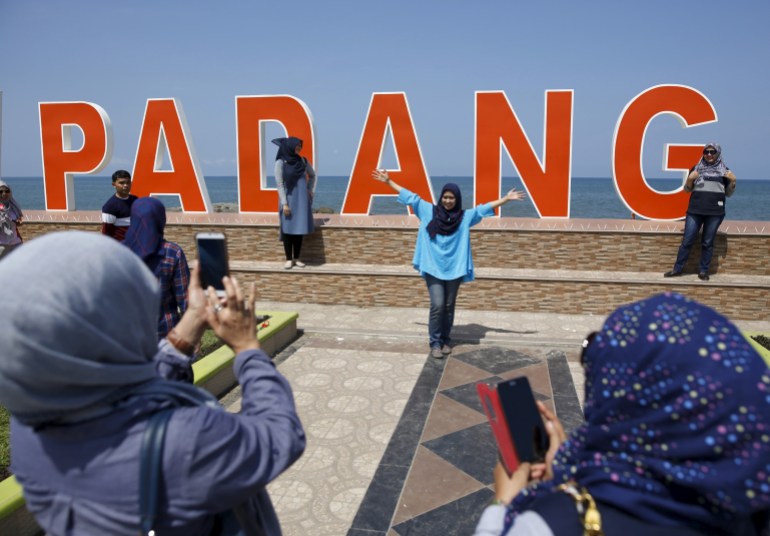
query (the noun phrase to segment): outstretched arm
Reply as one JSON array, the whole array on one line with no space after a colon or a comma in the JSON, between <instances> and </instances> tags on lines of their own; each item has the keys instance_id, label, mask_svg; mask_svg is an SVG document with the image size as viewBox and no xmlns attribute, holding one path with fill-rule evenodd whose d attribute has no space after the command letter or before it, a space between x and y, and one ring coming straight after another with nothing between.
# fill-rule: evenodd
<instances>
[{"instance_id":1,"label":"outstretched arm","mask_svg":"<svg viewBox=\"0 0 770 536\"><path fill-rule=\"evenodd\" d=\"M518 191L513 187L506 195L499 199L490 203L491 208L495 209L511 201L516 200L521 200L525 198L525 193L521 191Z\"/></svg>"},{"instance_id":2,"label":"outstretched arm","mask_svg":"<svg viewBox=\"0 0 770 536\"><path fill-rule=\"evenodd\" d=\"M372 172L372 177L376 180L387 184L394 190L399 194L403 188L391 179L390 179L386 170L381 170L377 169Z\"/></svg>"}]
</instances>

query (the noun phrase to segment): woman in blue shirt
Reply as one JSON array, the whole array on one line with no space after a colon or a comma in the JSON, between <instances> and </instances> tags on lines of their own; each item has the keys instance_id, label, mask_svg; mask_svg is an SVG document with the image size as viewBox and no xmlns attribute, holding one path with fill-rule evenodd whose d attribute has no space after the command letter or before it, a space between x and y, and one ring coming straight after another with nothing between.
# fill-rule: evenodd
<instances>
[{"instance_id":1,"label":"woman in blue shirt","mask_svg":"<svg viewBox=\"0 0 770 536\"><path fill-rule=\"evenodd\" d=\"M474 280L474 271L470 241L470 228L486 217L494 215L494 210L510 201L524 199L524 193L511 189L503 198L466 210L462 210L462 196L457 184L448 183L442 187L439 204L433 205L391 180L385 170L376 170L371 174L374 179L387 184L397 192L399 202L411 207L420 221L413 262L415 268L426 281L431 301L429 321L429 339L432 357L440 359L451 352L450 335L454 319L455 304L460 284Z\"/></svg>"}]
</instances>

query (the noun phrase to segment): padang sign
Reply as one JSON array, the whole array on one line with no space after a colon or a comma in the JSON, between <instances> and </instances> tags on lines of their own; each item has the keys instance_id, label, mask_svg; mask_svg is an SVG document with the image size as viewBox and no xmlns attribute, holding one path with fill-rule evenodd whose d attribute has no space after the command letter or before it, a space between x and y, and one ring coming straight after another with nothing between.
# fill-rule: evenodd
<instances>
[{"instance_id":1,"label":"padang sign","mask_svg":"<svg viewBox=\"0 0 770 536\"><path fill-rule=\"evenodd\" d=\"M476 204L491 201L500 197L503 148L513 163L540 217L569 217L572 149L573 90L546 90L545 98L543 160L538 157L504 91L480 91L475 94L474 186ZM689 196L681 189L662 193L649 186L642 171L642 154L645 132L655 117L662 114L674 115L685 128L717 121L716 111L710 101L696 89L680 85L659 85L645 90L632 99L622 111L616 124L612 149L613 177L618 195L630 211L648 219L671 220L684 217ZM99 105L87 102L40 102L39 107L46 209L51 211L74 210L73 175L96 173L104 169L111 159L113 142L109 116ZM134 163L132 192L140 196L177 194L186 213L211 213L213 209L181 106L175 99L148 99ZM371 171L379 167L386 138L390 134L400 168L388 171L395 181L427 199L434 199L405 93L373 93L370 102L342 209L342 214L369 215L373 196L393 195L387 185L371 180ZM266 187L266 166L262 159L265 122L279 122L289 135L304 139L303 153L312 164L316 158L313 122L309 108L300 99L285 95L235 96L238 198L239 212L254 213L274 212L278 202L276 190ZM702 146L666 144L664 155L664 170L682 170L683 176L699 159ZM82 130L83 146L73 151L71 133L73 126ZM173 169L161 169L166 153Z\"/></svg>"}]
</instances>

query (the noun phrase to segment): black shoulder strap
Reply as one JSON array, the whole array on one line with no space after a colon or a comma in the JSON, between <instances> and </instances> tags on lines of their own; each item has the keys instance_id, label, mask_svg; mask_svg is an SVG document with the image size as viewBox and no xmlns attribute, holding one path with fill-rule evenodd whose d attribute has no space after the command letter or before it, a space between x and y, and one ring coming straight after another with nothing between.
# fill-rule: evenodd
<instances>
[{"instance_id":1,"label":"black shoulder strap","mask_svg":"<svg viewBox=\"0 0 770 536\"><path fill-rule=\"evenodd\" d=\"M168 423L175 408L170 408L155 413L150 417L141 442L140 461L139 499L140 509L140 527L142 535L155 536L154 525L157 518L159 509L164 442ZM251 515L244 503L232 507L232 513L240 526L239 534L246 536L264 536L264 532L256 519Z\"/></svg>"},{"instance_id":2,"label":"black shoulder strap","mask_svg":"<svg viewBox=\"0 0 770 536\"><path fill-rule=\"evenodd\" d=\"M160 480L163 450L168 421L174 409L167 409L154 414L149 420L142 439L140 455L140 474L139 491L140 513L140 527L143 535L154 535L153 527L156 519L160 498Z\"/></svg>"}]
</instances>

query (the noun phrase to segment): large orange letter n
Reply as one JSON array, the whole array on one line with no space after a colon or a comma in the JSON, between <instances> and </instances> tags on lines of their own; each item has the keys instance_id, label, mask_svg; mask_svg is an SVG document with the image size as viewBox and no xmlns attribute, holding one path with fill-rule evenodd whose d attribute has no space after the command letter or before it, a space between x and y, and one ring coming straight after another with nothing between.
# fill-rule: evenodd
<instances>
[{"instance_id":1,"label":"large orange letter n","mask_svg":"<svg viewBox=\"0 0 770 536\"><path fill-rule=\"evenodd\" d=\"M44 187L46 211L68 211L75 210L74 186L73 178L75 173L89 174L98 172L104 168L112 156L112 136L110 122L105 110L96 104L85 102L40 102L39 110ZM82 131L83 143L80 149L72 150L72 126L78 127Z\"/></svg>"},{"instance_id":2,"label":"large orange letter n","mask_svg":"<svg viewBox=\"0 0 770 536\"><path fill-rule=\"evenodd\" d=\"M500 91L476 93L475 194L475 205L497 200L501 194L501 147L505 147L540 217L569 217L569 204L571 165L573 90L551 90L546 92L546 105L544 129L543 165L539 160L531 144L505 94Z\"/></svg>"}]
</instances>

